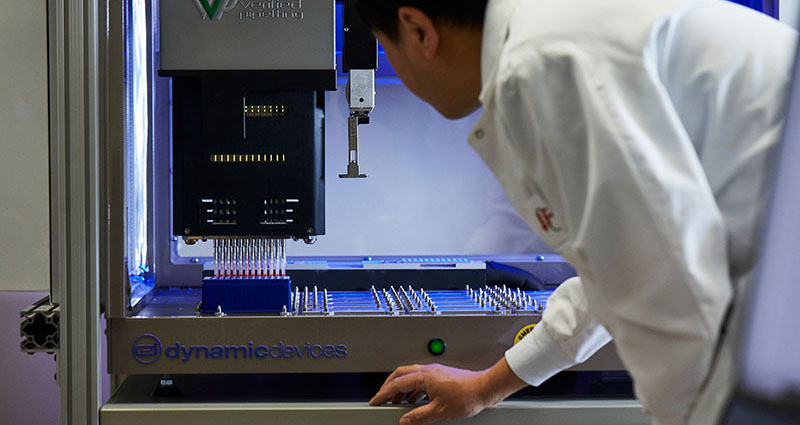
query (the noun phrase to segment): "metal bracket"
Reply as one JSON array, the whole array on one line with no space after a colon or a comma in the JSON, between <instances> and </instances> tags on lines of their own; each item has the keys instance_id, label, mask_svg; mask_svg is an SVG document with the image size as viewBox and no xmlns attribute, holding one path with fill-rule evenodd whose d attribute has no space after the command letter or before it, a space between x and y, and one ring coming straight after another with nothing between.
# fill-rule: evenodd
<instances>
[{"instance_id":1,"label":"metal bracket","mask_svg":"<svg viewBox=\"0 0 800 425\"><path fill-rule=\"evenodd\" d=\"M348 158L347 173L338 175L341 178L366 178L367 175L360 173L358 140L358 133L359 117L354 115L348 118Z\"/></svg>"},{"instance_id":2,"label":"metal bracket","mask_svg":"<svg viewBox=\"0 0 800 425\"><path fill-rule=\"evenodd\" d=\"M350 115L348 119L348 160L347 173L338 175L341 178L365 178L368 177L360 172L359 163L359 142L358 125L369 123L369 114L373 109L375 105L375 70L361 70L351 69L346 91L346 95L350 108Z\"/></svg>"},{"instance_id":3,"label":"metal bracket","mask_svg":"<svg viewBox=\"0 0 800 425\"><path fill-rule=\"evenodd\" d=\"M21 350L26 353L31 354L42 352L50 354L54 353L60 349L60 308L57 304L52 304L49 296L47 296L21 311L20 316L24 319L20 325L20 336L24 338L21 344Z\"/></svg>"},{"instance_id":4,"label":"metal bracket","mask_svg":"<svg viewBox=\"0 0 800 425\"><path fill-rule=\"evenodd\" d=\"M366 174L361 174L359 162L359 144L358 125L369 123L369 115L375 106L375 71L378 66L378 43L370 28L359 16L356 10L354 0L346 0L344 6L344 25L343 68L348 74L349 78L346 89L346 95L350 108L350 115L348 121L348 161L346 174L340 174L339 178L367 178Z\"/></svg>"}]
</instances>

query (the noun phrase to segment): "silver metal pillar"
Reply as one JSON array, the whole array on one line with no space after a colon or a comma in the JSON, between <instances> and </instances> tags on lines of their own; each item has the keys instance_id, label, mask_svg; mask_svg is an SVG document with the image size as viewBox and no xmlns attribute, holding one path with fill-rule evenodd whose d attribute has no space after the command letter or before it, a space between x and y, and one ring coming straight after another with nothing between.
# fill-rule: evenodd
<instances>
[{"instance_id":1,"label":"silver metal pillar","mask_svg":"<svg viewBox=\"0 0 800 425\"><path fill-rule=\"evenodd\" d=\"M57 372L61 395L61 425L95 425L99 423L100 389L100 357L98 236L99 232L98 125L99 74L98 65L98 0L48 0L50 124L51 180L51 273L52 301L60 305L61 317Z\"/></svg>"}]
</instances>

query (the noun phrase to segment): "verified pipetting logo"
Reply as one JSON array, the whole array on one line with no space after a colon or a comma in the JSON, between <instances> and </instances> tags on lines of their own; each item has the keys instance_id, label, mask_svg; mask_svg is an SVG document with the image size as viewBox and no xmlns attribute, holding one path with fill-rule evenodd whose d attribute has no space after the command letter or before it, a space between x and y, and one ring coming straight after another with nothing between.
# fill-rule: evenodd
<instances>
[{"instance_id":1,"label":"verified pipetting logo","mask_svg":"<svg viewBox=\"0 0 800 425\"><path fill-rule=\"evenodd\" d=\"M303 0L264 0L260 1L244 0L192 0L204 21L221 21L223 17L230 12L234 12L234 17L238 11L238 21L259 21L267 19L285 19L304 20L303 4Z\"/></svg>"},{"instance_id":2,"label":"verified pipetting logo","mask_svg":"<svg viewBox=\"0 0 800 425\"><path fill-rule=\"evenodd\" d=\"M238 4L239 0L194 0L195 4L202 16L204 20L221 20L224 14L233 10Z\"/></svg>"}]
</instances>

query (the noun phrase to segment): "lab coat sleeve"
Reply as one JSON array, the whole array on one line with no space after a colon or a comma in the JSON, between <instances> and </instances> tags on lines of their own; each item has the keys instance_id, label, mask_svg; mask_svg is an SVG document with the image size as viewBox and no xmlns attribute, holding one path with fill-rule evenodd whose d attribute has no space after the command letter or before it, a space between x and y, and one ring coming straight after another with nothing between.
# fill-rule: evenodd
<instances>
[{"instance_id":1,"label":"lab coat sleeve","mask_svg":"<svg viewBox=\"0 0 800 425\"><path fill-rule=\"evenodd\" d=\"M634 380L636 395L658 424L683 424L710 370L719 334L732 294L728 268L725 225L697 155L656 72L643 63L640 52L629 55L598 44L588 52L583 44L563 40L505 55L494 97L497 123L519 160L508 164L521 183L550 207L562 227L560 236L545 232L543 237L576 268L581 278L555 293L541 324L530 336L531 340L509 351L507 357L512 369L533 384L581 359L605 340L596 318L613 337L617 350ZM511 201L523 211L530 200L517 197ZM535 217L526 217L533 228L536 224Z\"/></svg>"},{"instance_id":2,"label":"lab coat sleeve","mask_svg":"<svg viewBox=\"0 0 800 425\"><path fill-rule=\"evenodd\" d=\"M512 371L521 379L531 385L538 386L559 371L583 362L610 341L611 337L591 313L581 285L581 279L576 277L563 282L550 297L540 323L532 332L506 352L505 357Z\"/></svg>"}]
</instances>

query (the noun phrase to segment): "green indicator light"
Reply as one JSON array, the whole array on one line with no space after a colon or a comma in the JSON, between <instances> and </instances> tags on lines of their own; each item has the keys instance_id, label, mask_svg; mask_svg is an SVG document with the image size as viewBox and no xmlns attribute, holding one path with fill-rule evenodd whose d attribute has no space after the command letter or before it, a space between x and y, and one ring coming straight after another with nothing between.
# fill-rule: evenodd
<instances>
[{"instance_id":1,"label":"green indicator light","mask_svg":"<svg viewBox=\"0 0 800 425\"><path fill-rule=\"evenodd\" d=\"M430 353L436 356L442 355L446 348L446 343L441 339L437 338L432 340L428 344L428 349Z\"/></svg>"}]
</instances>

